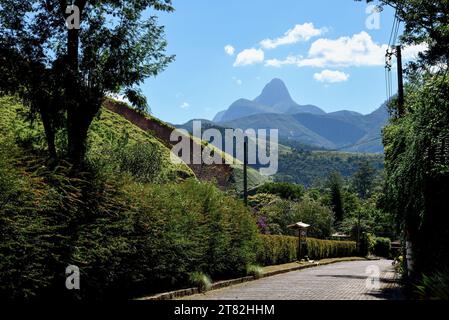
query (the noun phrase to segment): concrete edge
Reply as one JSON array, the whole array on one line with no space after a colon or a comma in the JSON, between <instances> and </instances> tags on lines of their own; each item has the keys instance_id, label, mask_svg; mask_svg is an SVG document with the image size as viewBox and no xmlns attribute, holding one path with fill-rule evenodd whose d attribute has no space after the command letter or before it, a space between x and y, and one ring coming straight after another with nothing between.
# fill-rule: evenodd
<instances>
[{"instance_id":1,"label":"concrete edge","mask_svg":"<svg viewBox=\"0 0 449 320\"><path fill-rule=\"evenodd\" d=\"M320 266L343 262L360 261L365 261L370 259L360 257L360 258L353 257L355 258L341 258L340 260L336 260L323 262L318 261L305 265L299 265L295 267L268 272L263 274L258 278L250 276L228 280L221 281L213 283L211 287L208 291L212 291L239 284L247 282L254 281L261 279L291 272L310 268ZM140 301L152 301L173 300L173 299L185 297L201 293L198 288L189 288L168 292L162 293L155 295L135 299L133 300Z\"/></svg>"}]
</instances>

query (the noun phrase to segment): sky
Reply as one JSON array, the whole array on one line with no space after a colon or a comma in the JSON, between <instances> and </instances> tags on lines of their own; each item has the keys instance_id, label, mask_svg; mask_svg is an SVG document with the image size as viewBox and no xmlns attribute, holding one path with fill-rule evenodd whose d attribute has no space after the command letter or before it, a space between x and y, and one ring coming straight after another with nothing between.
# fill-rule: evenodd
<instances>
[{"instance_id":1,"label":"sky","mask_svg":"<svg viewBox=\"0 0 449 320\"><path fill-rule=\"evenodd\" d=\"M147 80L141 87L148 100L153 115L169 123L180 124L192 119L212 119L216 113L227 108L238 98L254 99L272 78L280 78L285 82L296 103L317 105L327 112L345 109L367 114L378 108L386 99L384 56L390 36L395 13L389 8L378 14L367 3L344 0L172 0L176 11L172 13L158 13L160 24L165 26L166 38L168 42L167 53L176 55L176 61L170 64L167 69L156 77ZM413 55L417 48L410 48L403 54L407 57Z\"/></svg>"}]
</instances>

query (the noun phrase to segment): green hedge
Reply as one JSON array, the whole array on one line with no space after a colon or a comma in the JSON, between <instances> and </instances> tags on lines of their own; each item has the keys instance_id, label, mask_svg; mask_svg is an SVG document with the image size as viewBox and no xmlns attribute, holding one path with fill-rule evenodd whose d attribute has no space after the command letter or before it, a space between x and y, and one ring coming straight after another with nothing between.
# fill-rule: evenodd
<instances>
[{"instance_id":1,"label":"green hedge","mask_svg":"<svg viewBox=\"0 0 449 320\"><path fill-rule=\"evenodd\" d=\"M261 246L259 250L257 259L259 264L266 265L273 265L287 263L297 260L298 237L282 236L261 235Z\"/></svg>"},{"instance_id":2,"label":"green hedge","mask_svg":"<svg viewBox=\"0 0 449 320\"><path fill-rule=\"evenodd\" d=\"M382 257L389 258L391 254L391 240L388 238L376 237L375 239L374 250L374 254L377 256Z\"/></svg>"},{"instance_id":3,"label":"green hedge","mask_svg":"<svg viewBox=\"0 0 449 320\"><path fill-rule=\"evenodd\" d=\"M263 265L272 265L293 262L297 260L298 238L289 236L261 235L261 243L262 243L257 256L258 262ZM321 240L312 238L308 238L307 241L308 254L309 258L317 260L321 259L339 257L357 256L357 252L356 243L352 241L343 241Z\"/></svg>"},{"instance_id":4,"label":"green hedge","mask_svg":"<svg viewBox=\"0 0 449 320\"><path fill-rule=\"evenodd\" d=\"M221 192L212 185L190 180L178 184L150 185L95 176L88 172L84 178L70 178L62 165L52 172L35 173L35 178L24 174L7 163L2 155L4 149L0 149L0 299L22 301L39 299L52 301L124 299L191 286L190 275L200 271L215 280L245 276L247 265L254 264L259 243L257 226L251 212L239 201ZM65 268L70 265L78 266L81 273L81 290L65 290Z\"/></svg>"}]
</instances>

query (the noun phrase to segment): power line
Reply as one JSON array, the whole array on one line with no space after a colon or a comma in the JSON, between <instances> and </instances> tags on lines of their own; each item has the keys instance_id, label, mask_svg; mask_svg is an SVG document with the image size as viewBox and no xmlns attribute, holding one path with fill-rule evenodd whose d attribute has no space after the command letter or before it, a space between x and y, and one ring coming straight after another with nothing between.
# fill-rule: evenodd
<instances>
[{"instance_id":1,"label":"power line","mask_svg":"<svg viewBox=\"0 0 449 320\"><path fill-rule=\"evenodd\" d=\"M400 27L401 22L398 15L398 11L396 10L392 27L388 44L386 54L385 77L387 101L390 102L393 95L393 83L392 74L391 70L393 65L392 62L392 56L396 53L394 48L396 45Z\"/></svg>"},{"instance_id":2,"label":"power line","mask_svg":"<svg viewBox=\"0 0 449 320\"><path fill-rule=\"evenodd\" d=\"M366 144L367 143L376 141L381 140L382 140L382 137L376 137L367 140L363 140L355 144L347 145L340 148L334 149L332 150L335 151L341 151L345 149L351 148Z\"/></svg>"}]
</instances>

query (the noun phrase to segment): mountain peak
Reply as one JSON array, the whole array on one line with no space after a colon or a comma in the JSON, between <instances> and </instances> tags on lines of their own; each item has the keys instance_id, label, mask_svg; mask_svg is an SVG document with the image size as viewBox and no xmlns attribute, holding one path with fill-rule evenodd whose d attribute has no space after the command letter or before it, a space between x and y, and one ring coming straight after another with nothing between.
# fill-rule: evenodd
<instances>
[{"instance_id":1,"label":"mountain peak","mask_svg":"<svg viewBox=\"0 0 449 320\"><path fill-rule=\"evenodd\" d=\"M293 101L288 90L286 85L281 79L275 78L269 83L265 86L260 96L257 97L254 101L271 107L276 105L276 104L288 102L291 103Z\"/></svg>"}]
</instances>

